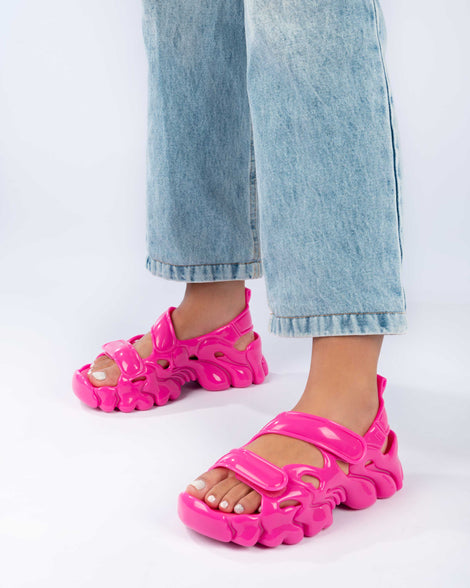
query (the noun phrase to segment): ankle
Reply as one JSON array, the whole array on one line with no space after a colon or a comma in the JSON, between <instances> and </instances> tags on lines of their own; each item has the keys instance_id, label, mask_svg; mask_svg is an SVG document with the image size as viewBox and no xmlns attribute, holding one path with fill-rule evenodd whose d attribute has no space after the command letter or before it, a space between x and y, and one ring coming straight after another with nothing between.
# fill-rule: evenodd
<instances>
[{"instance_id":1,"label":"ankle","mask_svg":"<svg viewBox=\"0 0 470 588\"><path fill-rule=\"evenodd\" d=\"M183 299L178 307L182 313L184 311L199 312L209 314L224 315L224 316L235 313L234 316L240 313L243 309L245 305L245 281L237 280L239 281L226 281L203 283L187 283L185 293Z\"/></svg>"},{"instance_id":2,"label":"ankle","mask_svg":"<svg viewBox=\"0 0 470 588\"><path fill-rule=\"evenodd\" d=\"M179 339L185 339L204 334L220 327L230 322L245 309L245 287L243 281L228 282L198 283L187 284L187 290L181 303L172 313L172 319L176 334Z\"/></svg>"},{"instance_id":3,"label":"ankle","mask_svg":"<svg viewBox=\"0 0 470 588\"><path fill-rule=\"evenodd\" d=\"M293 410L301 412L305 412L326 418L343 425L359 434L363 435L367 430L376 416L379 406L377 385L362 387L364 386L347 385L343 384L340 388L332 389L318 386L314 387L308 385L299 401Z\"/></svg>"}]
</instances>

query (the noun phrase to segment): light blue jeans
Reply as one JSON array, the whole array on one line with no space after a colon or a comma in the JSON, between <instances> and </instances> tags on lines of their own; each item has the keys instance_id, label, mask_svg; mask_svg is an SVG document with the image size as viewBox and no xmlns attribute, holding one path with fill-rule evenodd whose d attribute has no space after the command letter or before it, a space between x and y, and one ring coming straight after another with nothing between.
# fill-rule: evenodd
<instances>
[{"instance_id":1,"label":"light blue jeans","mask_svg":"<svg viewBox=\"0 0 470 588\"><path fill-rule=\"evenodd\" d=\"M386 34L382 11L377 0L144 0L143 29L149 66L147 236L148 251L147 268L161 278L191 282L207 282L265 277L269 310L269 331L277 335L294 337L402 333L406 331L406 300L401 278L402 240L400 171L396 123L384 57Z\"/></svg>"}]
</instances>

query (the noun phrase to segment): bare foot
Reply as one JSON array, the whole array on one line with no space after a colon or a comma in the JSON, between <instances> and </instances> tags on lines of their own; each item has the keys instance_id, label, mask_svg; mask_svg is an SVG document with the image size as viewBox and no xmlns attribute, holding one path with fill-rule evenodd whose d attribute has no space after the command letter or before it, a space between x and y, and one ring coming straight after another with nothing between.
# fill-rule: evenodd
<instances>
[{"instance_id":1,"label":"bare foot","mask_svg":"<svg viewBox=\"0 0 470 588\"><path fill-rule=\"evenodd\" d=\"M205 473L187 487L186 492L206 502L210 507L219 509L224 512L230 512L250 514L256 512L261 503L261 497L257 492L236 478L233 472L224 468L216 468ZM285 436L273 434L269 434L259 437L245 447L279 467L295 463L311 465L317 467L323 467L323 459L320 451L313 445L307 442ZM378 401L375 405L365 406L359 411L357 406L349 419L344 408L339 411L330 410L330 414L336 413L337 418L333 418L323 411L315 410L314 406L309 407L300 403L293 410L315 414L332 420L349 428L360 435L364 435L372 423L377 413ZM348 464L337 459L339 467L347 474ZM309 476L309 481L318 488L318 479ZM387 443L385 443L381 451L385 451Z\"/></svg>"},{"instance_id":2,"label":"bare foot","mask_svg":"<svg viewBox=\"0 0 470 588\"><path fill-rule=\"evenodd\" d=\"M376 371L383 336L366 336L324 337L312 340L311 366L305 390L300 400L292 410L327 418L344 426L360 435L365 435L376 416L379 406ZM187 487L186 492L206 502L208 506L229 513L253 513L259 508L261 501L260 495L250 487L236 478L233 472L224 468L216 468L205 473ZM324 465L321 452L313 445L304 441L276 434L267 434L259 437L245 447L279 467L297 463L319 467ZM339 467L347 474L349 467L347 463L337 460ZM319 484L318 479L311 476L309 481L317 488ZM385 452L387 443L385 443L381 451Z\"/></svg>"}]
</instances>

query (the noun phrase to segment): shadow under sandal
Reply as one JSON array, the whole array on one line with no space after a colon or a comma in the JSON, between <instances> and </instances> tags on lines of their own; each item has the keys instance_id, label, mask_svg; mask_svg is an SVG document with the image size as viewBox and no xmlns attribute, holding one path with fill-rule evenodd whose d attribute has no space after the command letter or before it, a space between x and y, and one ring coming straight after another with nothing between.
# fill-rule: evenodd
<instances>
[{"instance_id":1,"label":"shadow under sandal","mask_svg":"<svg viewBox=\"0 0 470 588\"><path fill-rule=\"evenodd\" d=\"M250 486L261 495L261 504L258 513L252 514L225 513L210 507L203 501L185 492L180 494L178 508L180 518L187 526L204 535L225 542L232 542L245 546L251 546L257 543L272 547L282 543L296 544L305 536L312 536L333 524L332 511L340 502L353 509L362 509L370 506L379 498L388 498L401 488L403 483L403 472L397 453L397 438L389 426L383 400L386 379L377 374L379 407L376 417L364 437L328 419L294 411L281 413L264 427L249 443L261 435L271 433L288 436L312 443L321 451L324 461L323 467L295 464L278 467L244 447L231 451L216 462L210 469L221 467L231 470L240 481ZM302 480L303 476L314 476L319 482L318 489L310 483ZM347 474L338 466L336 459L349 463L349 470ZM283 505L287 501L295 501L294 505ZM388 439L384 454L382 449Z\"/></svg>"},{"instance_id":2,"label":"shadow under sandal","mask_svg":"<svg viewBox=\"0 0 470 588\"><path fill-rule=\"evenodd\" d=\"M144 335L137 335L127 341L123 340L112 341L102 346L104 352L99 355L106 355L116 362L121 372L116 386L94 387L87 375L91 363L75 371L73 378L73 390L76 396L88 406L110 412L116 409L125 412L150 409L155 405L162 405L179 397L183 383L196 381L207 390L224 390L230 387L242 387L262 383L268 373L268 367L262 352L260 336L254 331L254 340L243 350L236 349L233 344L243 335L253 330L252 320L249 308L251 290L245 287L245 309L230 322L204 335L184 340L177 339L171 318L172 311L177 307L170 307L161 314L151 329L153 351L149 357L142 359L132 344ZM162 366L157 360L166 360L168 365Z\"/></svg>"}]
</instances>

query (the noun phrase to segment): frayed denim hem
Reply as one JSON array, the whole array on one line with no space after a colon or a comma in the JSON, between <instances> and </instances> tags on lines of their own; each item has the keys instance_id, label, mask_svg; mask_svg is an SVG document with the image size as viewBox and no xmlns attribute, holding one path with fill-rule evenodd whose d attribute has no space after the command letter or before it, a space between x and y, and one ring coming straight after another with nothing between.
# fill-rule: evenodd
<instances>
[{"instance_id":1,"label":"frayed denim hem","mask_svg":"<svg viewBox=\"0 0 470 588\"><path fill-rule=\"evenodd\" d=\"M386 334L405 334L407 330L407 320L405 312L381 312L377 313L365 313L335 314L289 317L270 315L268 327L270 333L281 336L292 337L313 337L359 335Z\"/></svg>"},{"instance_id":2,"label":"frayed denim hem","mask_svg":"<svg viewBox=\"0 0 470 588\"><path fill-rule=\"evenodd\" d=\"M146 267L153 275L170 280L190 282L206 282L223 281L242 280L259 278L263 276L262 261L257 261L242 263L198 264L192 265L176 265L163 262L152 258L149 255L146 260Z\"/></svg>"}]
</instances>

